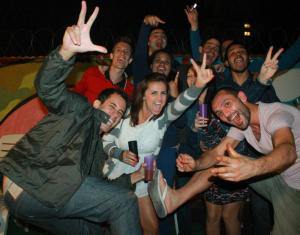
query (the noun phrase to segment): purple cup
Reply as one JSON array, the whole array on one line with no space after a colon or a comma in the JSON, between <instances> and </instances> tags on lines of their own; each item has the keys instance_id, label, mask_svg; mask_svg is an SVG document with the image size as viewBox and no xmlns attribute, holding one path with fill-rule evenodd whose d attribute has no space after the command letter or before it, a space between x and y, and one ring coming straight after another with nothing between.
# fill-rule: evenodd
<instances>
[{"instance_id":1,"label":"purple cup","mask_svg":"<svg viewBox=\"0 0 300 235\"><path fill-rule=\"evenodd\" d=\"M207 109L207 104L199 104L199 113L200 117L207 118L208 118Z\"/></svg>"},{"instance_id":2,"label":"purple cup","mask_svg":"<svg viewBox=\"0 0 300 235\"><path fill-rule=\"evenodd\" d=\"M144 159L144 163L146 164L145 169L145 176L144 180L147 182L148 181L152 181L153 179L153 173L154 163L154 159L153 155L148 155L150 156L145 156Z\"/></svg>"}]
</instances>

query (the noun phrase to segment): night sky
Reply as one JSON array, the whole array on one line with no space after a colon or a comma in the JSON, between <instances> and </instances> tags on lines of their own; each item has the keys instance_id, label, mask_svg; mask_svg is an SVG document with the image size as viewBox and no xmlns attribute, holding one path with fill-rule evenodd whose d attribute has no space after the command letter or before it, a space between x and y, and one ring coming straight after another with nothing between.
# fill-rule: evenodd
<instances>
[{"instance_id":1,"label":"night sky","mask_svg":"<svg viewBox=\"0 0 300 235\"><path fill-rule=\"evenodd\" d=\"M223 37L230 33L230 27L241 27L245 21L250 22L259 40L268 45L271 37L273 43L275 35L278 35L278 40L274 41L280 45L283 41L284 46L291 43L299 35L300 27L296 12L298 8L294 6L296 1L287 0L283 1L247 0L198 0L198 7L200 27L204 34L212 28ZM143 18L146 14L156 14L167 22L166 28L172 32L173 38L188 38L188 29L189 25L187 21L183 10L186 4L191 4L196 1L178 0L87 0L88 8L91 11L96 5L100 5L100 13L92 29L92 37L98 41L109 41L108 38L116 36L129 35L135 40L141 23ZM80 0L40 0L42 1L30 0L25 1L17 0L7 0L1 2L0 15L0 36L3 38L7 32L23 29L35 31L40 30L64 31L65 27L76 22L80 8ZM283 17L284 13L289 15L289 17Z\"/></svg>"}]
</instances>

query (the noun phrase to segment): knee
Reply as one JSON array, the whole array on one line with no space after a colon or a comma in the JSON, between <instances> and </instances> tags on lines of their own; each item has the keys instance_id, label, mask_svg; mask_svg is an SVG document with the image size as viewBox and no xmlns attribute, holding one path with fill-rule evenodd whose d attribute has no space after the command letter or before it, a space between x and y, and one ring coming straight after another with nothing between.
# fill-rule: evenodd
<instances>
[{"instance_id":1,"label":"knee","mask_svg":"<svg viewBox=\"0 0 300 235\"><path fill-rule=\"evenodd\" d=\"M238 214L239 213L229 213L225 211L223 211L222 218L224 222L224 223L229 224L233 222L239 221Z\"/></svg>"},{"instance_id":2,"label":"knee","mask_svg":"<svg viewBox=\"0 0 300 235\"><path fill-rule=\"evenodd\" d=\"M210 223L219 223L221 219L221 215L220 213L212 212L208 211L207 214L207 222Z\"/></svg>"}]
</instances>

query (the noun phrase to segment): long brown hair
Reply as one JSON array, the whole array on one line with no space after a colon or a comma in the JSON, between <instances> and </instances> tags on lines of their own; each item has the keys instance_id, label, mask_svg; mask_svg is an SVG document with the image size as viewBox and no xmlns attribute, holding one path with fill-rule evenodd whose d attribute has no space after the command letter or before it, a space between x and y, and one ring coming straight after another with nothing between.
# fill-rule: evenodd
<instances>
[{"instance_id":1,"label":"long brown hair","mask_svg":"<svg viewBox=\"0 0 300 235\"><path fill-rule=\"evenodd\" d=\"M138 85L134 92L133 96L132 101L130 112L131 124L132 126L136 126L139 122L139 113L143 106L143 100L145 93L145 92L148 88L150 83L155 82L161 82L165 84L167 90L167 94L169 94L169 90L166 76L162 74L158 73L151 73L147 75L146 75L144 80L141 81ZM163 108L160 114L154 116L153 118L154 120L161 116L164 110L164 108Z\"/></svg>"}]
</instances>

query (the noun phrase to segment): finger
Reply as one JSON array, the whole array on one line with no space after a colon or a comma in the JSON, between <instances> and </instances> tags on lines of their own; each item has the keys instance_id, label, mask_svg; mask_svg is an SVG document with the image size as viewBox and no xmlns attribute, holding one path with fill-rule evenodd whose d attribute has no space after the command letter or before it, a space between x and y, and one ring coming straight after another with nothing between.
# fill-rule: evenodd
<instances>
[{"instance_id":1,"label":"finger","mask_svg":"<svg viewBox=\"0 0 300 235\"><path fill-rule=\"evenodd\" d=\"M192 63L193 67L195 70L198 76L199 70L199 65L193 60L195 59L190 59L191 63Z\"/></svg>"},{"instance_id":2,"label":"finger","mask_svg":"<svg viewBox=\"0 0 300 235\"><path fill-rule=\"evenodd\" d=\"M277 60L280 55L284 50L283 48L280 48L275 54L272 59L272 61L273 61Z\"/></svg>"},{"instance_id":3,"label":"finger","mask_svg":"<svg viewBox=\"0 0 300 235\"><path fill-rule=\"evenodd\" d=\"M270 60L271 60L272 53L273 49L273 46L271 46L268 51L266 58L265 62L266 60L266 62Z\"/></svg>"},{"instance_id":4,"label":"finger","mask_svg":"<svg viewBox=\"0 0 300 235\"><path fill-rule=\"evenodd\" d=\"M74 44L75 45L80 45L80 29L77 25L73 25L73 26L67 28L67 33L68 33L71 40Z\"/></svg>"},{"instance_id":5,"label":"finger","mask_svg":"<svg viewBox=\"0 0 300 235\"><path fill-rule=\"evenodd\" d=\"M204 53L203 56L201 67L202 70L203 68L203 71L206 67L206 53Z\"/></svg>"},{"instance_id":6,"label":"finger","mask_svg":"<svg viewBox=\"0 0 300 235\"><path fill-rule=\"evenodd\" d=\"M232 161L233 160L229 157L223 156L217 156L216 158L218 162L218 165L223 165L228 166Z\"/></svg>"},{"instance_id":7,"label":"finger","mask_svg":"<svg viewBox=\"0 0 300 235\"><path fill-rule=\"evenodd\" d=\"M158 17L157 18L157 22L162 23L160 24L164 24L167 23Z\"/></svg>"},{"instance_id":8,"label":"finger","mask_svg":"<svg viewBox=\"0 0 300 235\"><path fill-rule=\"evenodd\" d=\"M227 151L230 157L234 158L238 158L239 157L238 153L234 150L230 144L228 144L227 147Z\"/></svg>"},{"instance_id":9,"label":"finger","mask_svg":"<svg viewBox=\"0 0 300 235\"><path fill-rule=\"evenodd\" d=\"M179 81L179 71L177 71L176 74L174 81L177 85Z\"/></svg>"},{"instance_id":10,"label":"finger","mask_svg":"<svg viewBox=\"0 0 300 235\"><path fill-rule=\"evenodd\" d=\"M94 47L93 51L97 51L101 53L107 53L107 49L105 47L98 45L94 45Z\"/></svg>"},{"instance_id":11,"label":"finger","mask_svg":"<svg viewBox=\"0 0 300 235\"><path fill-rule=\"evenodd\" d=\"M81 9L77 23L78 26L80 26L84 24L86 13L87 8L86 3L86 1L82 1L81 4Z\"/></svg>"},{"instance_id":12,"label":"finger","mask_svg":"<svg viewBox=\"0 0 300 235\"><path fill-rule=\"evenodd\" d=\"M89 18L86 24L90 27L91 27L93 23L97 17L97 16L99 12L99 7L95 7L95 8L92 14Z\"/></svg>"}]
</instances>

